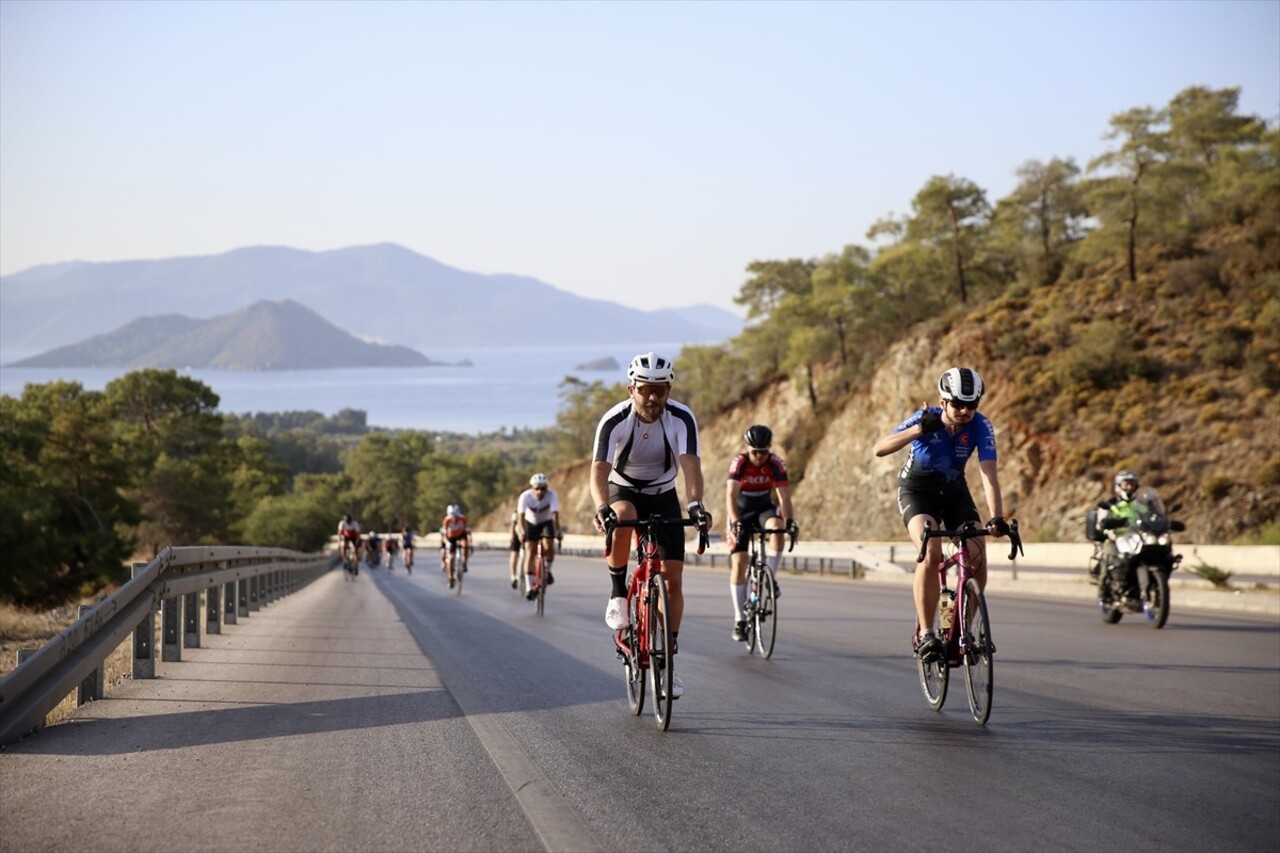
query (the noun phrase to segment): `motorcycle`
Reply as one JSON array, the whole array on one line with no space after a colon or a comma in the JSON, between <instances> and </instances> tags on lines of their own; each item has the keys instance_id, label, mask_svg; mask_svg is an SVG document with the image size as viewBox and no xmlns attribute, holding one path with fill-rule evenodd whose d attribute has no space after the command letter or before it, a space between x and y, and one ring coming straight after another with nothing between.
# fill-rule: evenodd
<instances>
[{"instance_id":1,"label":"motorcycle","mask_svg":"<svg viewBox=\"0 0 1280 853\"><path fill-rule=\"evenodd\" d=\"M1097 542L1089 573L1097 578L1099 607L1105 624L1116 624L1126 612L1143 612L1152 628L1161 629L1169 616L1169 577L1182 560L1182 555L1174 553L1170 533L1186 530L1183 522L1171 519L1162 501L1153 489L1144 486L1134 496L1131 502L1137 516L1131 520L1111 515L1097 522L1103 541Z\"/></svg>"}]
</instances>

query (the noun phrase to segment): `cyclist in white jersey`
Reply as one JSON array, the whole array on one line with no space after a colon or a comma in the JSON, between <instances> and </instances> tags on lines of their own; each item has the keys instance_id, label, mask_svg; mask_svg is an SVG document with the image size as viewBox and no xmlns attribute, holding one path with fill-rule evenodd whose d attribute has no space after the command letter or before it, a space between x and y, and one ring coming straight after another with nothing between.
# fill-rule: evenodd
<instances>
[{"instance_id":1,"label":"cyclist in white jersey","mask_svg":"<svg viewBox=\"0 0 1280 853\"><path fill-rule=\"evenodd\" d=\"M525 549L526 597L531 600L536 597L537 591L534 568L537 541L542 539L547 573L544 582L549 585L553 582L551 572L551 565L554 559L554 540L560 537L559 502L557 493L549 488L549 480L544 473L536 473L530 479L530 488L521 493L517 503L520 537Z\"/></svg>"},{"instance_id":2,"label":"cyclist in white jersey","mask_svg":"<svg viewBox=\"0 0 1280 853\"><path fill-rule=\"evenodd\" d=\"M602 417L596 430L591 473L591 491L598 508L593 524L603 533L607 521L654 516L679 518L682 514L675 485L677 475L683 473L689 518L705 531L713 520L702 504L704 486L696 419L688 406L668 398L675 375L671 361L652 352L637 355L628 367L628 399L612 407ZM682 574L684 553L684 528L669 527L659 530L658 539L669 595L672 654L679 652L677 639L683 610ZM615 631L628 626L626 603L626 571L632 543L632 528L616 528L606 559L612 591L606 611L606 624ZM684 687L678 673L671 683L672 699L683 695Z\"/></svg>"}]
</instances>

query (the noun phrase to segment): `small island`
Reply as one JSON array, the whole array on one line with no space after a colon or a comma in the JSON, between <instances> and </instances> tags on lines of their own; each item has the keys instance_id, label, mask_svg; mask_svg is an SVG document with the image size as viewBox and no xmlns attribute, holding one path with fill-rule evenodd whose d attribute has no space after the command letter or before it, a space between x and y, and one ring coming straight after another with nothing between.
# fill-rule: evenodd
<instances>
[{"instance_id":1,"label":"small island","mask_svg":"<svg viewBox=\"0 0 1280 853\"><path fill-rule=\"evenodd\" d=\"M620 369L620 365L616 359L610 356L606 356L588 361L577 365L574 369L588 371L616 371Z\"/></svg>"}]
</instances>

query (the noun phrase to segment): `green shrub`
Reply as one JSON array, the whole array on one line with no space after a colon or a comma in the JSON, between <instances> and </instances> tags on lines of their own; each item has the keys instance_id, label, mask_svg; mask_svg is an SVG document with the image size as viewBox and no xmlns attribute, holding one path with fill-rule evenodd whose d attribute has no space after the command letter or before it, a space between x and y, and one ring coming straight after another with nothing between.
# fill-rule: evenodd
<instances>
[{"instance_id":1,"label":"green shrub","mask_svg":"<svg viewBox=\"0 0 1280 853\"><path fill-rule=\"evenodd\" d=\"M1208 501L1217 502L1226 496L1230 491L1233 484L1229 478L1223 475L1215 474L1206 478L1202 484L1202 494Z\"/></svg>"}]
</instances>

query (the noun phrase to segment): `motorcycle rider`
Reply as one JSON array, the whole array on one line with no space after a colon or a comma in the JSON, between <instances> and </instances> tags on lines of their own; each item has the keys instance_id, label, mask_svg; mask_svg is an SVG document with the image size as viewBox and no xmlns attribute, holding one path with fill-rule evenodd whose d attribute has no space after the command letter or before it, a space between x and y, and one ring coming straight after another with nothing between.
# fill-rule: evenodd
<instances>
[{"instance_id":1,"label":"motorcycle rider","mask_svg":"<svg viewBox=\"0 0 1280 853\"><path fill-rule=\"evenodd\" d=\"M1118 532L1134 523L1142 512L1140 503L1135 500L1140 484L1138 475L1130 470L1123 470L1114 475L1114 497L1097 503L1096 514L1096 529L1108 533L1103 543L1100 569L1109 572L1125 572L1124 587L1129 598L1134 601L1137 597L1137 586L1134 567L1118 553L1115 538Z\"/></svg>"}]
</instances>

